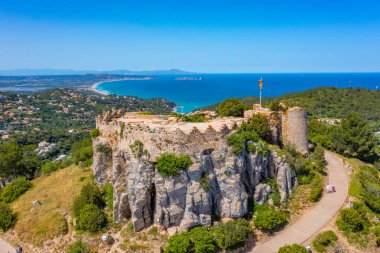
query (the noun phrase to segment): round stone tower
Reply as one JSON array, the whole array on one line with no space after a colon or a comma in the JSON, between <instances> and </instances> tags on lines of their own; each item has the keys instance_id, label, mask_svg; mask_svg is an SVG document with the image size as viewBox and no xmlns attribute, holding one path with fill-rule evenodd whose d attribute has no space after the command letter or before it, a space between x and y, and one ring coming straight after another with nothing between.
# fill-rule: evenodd
<instances>
[{"instance_id":1,"label":"round stone tower","mask_svg":"<svg viewBox=\"0 0 380 253\"><path fill-rule=\"evenodd\" d=\"M282 141L284 145L290 145L294 147L298 151L302 153L308 152L308 137L307 116L307 112L301 108L297 107L289 109L282 114Z\"/></svg>"}]
</instances>

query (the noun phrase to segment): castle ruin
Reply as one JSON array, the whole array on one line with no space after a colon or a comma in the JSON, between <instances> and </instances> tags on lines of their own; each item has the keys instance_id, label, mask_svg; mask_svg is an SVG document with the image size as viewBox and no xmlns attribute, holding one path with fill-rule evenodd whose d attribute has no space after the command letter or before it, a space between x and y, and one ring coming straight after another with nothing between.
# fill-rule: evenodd
<instances>
[{"instance_id":1,"label":"castle ruin","mask_svg":"<svg viewBox=\"0 0 380 253\"><path fill-rule=\"evenodd\" d=\"M253 110L246 111L243 118L217 118L207 122L195 123L178 122L177 118L168 116L146 115L135 113L122 114L121 112L107 113L96 118L96 126L102 134L93 140L94 152L93 170L98 184L112 183L114 194L113 220L117 223L130 218L136 232L154 224L163 229L186 229L200 225L210 225L215 218L236 218L244 216L249 211L249 203L255 202L262 203L268 200L271 188L267 182L271 177L277 181L282 201L286 200L296 182L296 176L284 159L274 151L263 154L251 152L245 147L241 154L234 155L227 144L226 137L255 114L264 114L268 116L273 142L293 145L299 152L308 152L306 112L299 108L290 109L285 112L277 113L254 105ZM181 171L177 177L162 177L154 167L157 157L164 153L172 153L178 155L189 155L193 163L186 171ZM109 146L112 152L107 153L99 146ZM138 142L139 149L135 149Z\"/></svg>"}]
</instances>

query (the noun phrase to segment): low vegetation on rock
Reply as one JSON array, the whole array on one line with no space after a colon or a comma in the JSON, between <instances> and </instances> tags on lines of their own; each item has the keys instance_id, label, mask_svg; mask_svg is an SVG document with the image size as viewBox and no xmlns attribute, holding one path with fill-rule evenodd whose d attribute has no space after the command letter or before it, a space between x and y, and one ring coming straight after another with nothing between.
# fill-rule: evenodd
<instances>
[{"instance_id":1,"label":"low vegetation on rock","mask_svg":"<svg viewBox=\"0 0 380 253\"><path fill-rule=\"evenodd\" d=\"M177 176L179 175L180 171L185 170L192 164L192 161L189 155L175 156L177 155L166 153L165 153L158 157L156 162L155 167L160 174L164 177Z\"/></svg>"}]
</instances>

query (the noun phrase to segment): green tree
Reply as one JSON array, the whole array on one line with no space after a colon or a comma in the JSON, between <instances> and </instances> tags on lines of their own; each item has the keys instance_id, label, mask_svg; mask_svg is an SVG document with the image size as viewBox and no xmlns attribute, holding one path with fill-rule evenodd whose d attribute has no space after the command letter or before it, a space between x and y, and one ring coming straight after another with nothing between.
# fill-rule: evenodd
<instances>
[{"instance_id":1,"label":"green tree","mask_svg":"<svg viewBox=\"0 0 380 253\"><path fill-rule=\"evenodd\" d=\"M13 213L12 209L6 204L2 202L0 202L0 227L3 232L5 232L10 228L11 228L14 223L15 219L15 215Z\"/></svg>"},{"instance_id":2,"label":"green tree","mask_svg":"<svg viewBox=\"0 0 380 253\"><path fill-rule=\"evenodd\" d=\"M286 213L284 211L280 210L276 210L275 208L265 204L257 208L258 209L256 215L254 218L254 223L257 228L260 229L272 231L286 224L288 217Z\"/></svg>"},{"instance_id":3,"label":"green tree","mask_svg":"<svg viewBox=\"0 0 380 253\"><path fill-rule=\"evenodd\" d=\"M243 246L246 242L248 237L251 230L248 223L245 219L239 219L236 221L230 221L223 223L218 226L213 228L212 231L214 235L215 240L219 248L227 250L231 250Z\"/></svg>"},{"instance_id":4,"label":"green tree","mask_svg":"<svg viewBox=\"0 0 380 253\"><path fill-rule=\"evenodd\" d=\"M15 179L14 179L11 183L2 188L0 194L0 200L7 203L11 203L23 194L32 187L32 183L25 178L23 177L19 177Z\"/></svg>"},{"instance_id":5,"label":"green tree","mask_svg":"<svg viewBox=\"0 0 380 253\"><path fill-rule=\"evenodd\" d=\"M242 117L244 113L244 111L247 107L240 99L234 98L230 98L221 102L218 107L217 112L222 116L226 116L224 117L231 116L238 117Z\"/></svg>"},{"instance_id":6,"label":"green tree","mask_svg":"<svg viewBox=\"0 0 380 253\"><path fill-rule=\"evenodd\" d=\"M253 115L251 119L250 120L249 127L250 125L251 130L257 133L261 139L267 142L271 142L271 132L269 124L269 120L267 116L256 114L258 115Z\"/></svg>"},{"instance_id":7,"label":"green tree","mask_svg":"<svg viewBox=\"0 0 380 253\"><path fill-rule=\"evenodd\" d=\"M364 161L371 162L376 161L377 157L375 150L375 148L377 145L377 140L373 133L373 131L370 127L369 124L356 114L350 114L347 118L343 119L342 124L342 129L344 130L345 136L344 140L349 148L349 155L356 157Z\"/></svg>"},{"instance_id":8,"label":"green tree","mask_svg":"<svg viewBox=\"0 0 380 253\"><path fill-rule=\"evenodd\" d=\"M107 221L106 218L104 211L97 206L93 204L86 204L80 211L80 213L78 217L78 225L80 229L93 233L98 231L105 227Z\"/></svg>"}]
</instances>

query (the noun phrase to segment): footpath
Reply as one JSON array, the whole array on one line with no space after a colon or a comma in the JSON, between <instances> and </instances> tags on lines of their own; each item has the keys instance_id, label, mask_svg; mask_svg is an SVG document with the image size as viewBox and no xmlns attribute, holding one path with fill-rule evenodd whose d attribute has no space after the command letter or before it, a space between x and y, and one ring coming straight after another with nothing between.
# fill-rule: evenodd
<instances>
[{"instance_id":1,"label":"footpath","mask_svg":"<svg viewBox=\"0 0 380 253\"><path fill-rule=\"evenodd\" d=\"M329 194L324 194L320 201L313 209L309 211L295 223L277 234L267 241L260 245L256 245L251 252L254 253L276 253L281 246L295 244L301 244L303 243L315 234L327 224L343 206L348 196L348 175L343 163L342 159L333 153L329 152L325 152L325 157L327 164L328 175L329 183L335 186L337 192Z\"/></svg>"}]
</instances>

